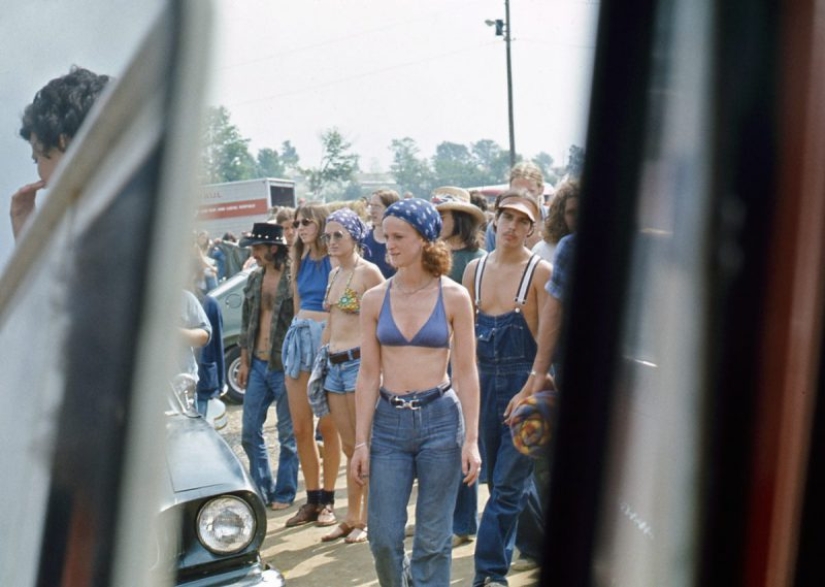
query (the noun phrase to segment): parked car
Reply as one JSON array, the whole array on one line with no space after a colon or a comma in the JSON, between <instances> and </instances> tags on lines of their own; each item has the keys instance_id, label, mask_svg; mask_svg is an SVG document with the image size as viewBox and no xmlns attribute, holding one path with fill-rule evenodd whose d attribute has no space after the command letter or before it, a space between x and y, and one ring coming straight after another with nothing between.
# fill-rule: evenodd
<instances>
[{"instance_id":1,"label":"parked car","mask_svg":"<svg viewBox=\"0 0 825 587\"><path fill-rule=\"evenodd\" d=\"M223 338L226 369L226 385L224 397L235 403L242 403L245 391L237 382L237 377L240 364L240 349L238 345L238 341L241 330L242 309L244 297L243 290L251 270L242 271L230 277L207 293L218 301L223 315Z\"/></svg>"},{"instance_id":2,"label":"parked car","mask_svg":"<svg viewBox=\"0 0 825 587\"><path fill-rule=\"evenodd\" d=\"M164 491L160 512L163 522L161 528L181 528L181 532L161 532L158 538L157 570L174 570L175 585L193 587L227 586L248 587L263 585L281 587L285 584L282 574L263 561L259 550L266 534L267 522L265 505L253 482L233 451L215 430L194 408L185 381L178 378L169 393L166 415L168 490Z\"/></svg>"}]
</instances>

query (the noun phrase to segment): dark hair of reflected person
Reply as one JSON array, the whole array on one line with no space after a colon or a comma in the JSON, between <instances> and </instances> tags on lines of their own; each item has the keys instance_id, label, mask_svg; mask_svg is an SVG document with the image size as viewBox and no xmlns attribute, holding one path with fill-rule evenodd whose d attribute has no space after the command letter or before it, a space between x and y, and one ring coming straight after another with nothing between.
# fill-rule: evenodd
<instances>
[{"instance_id":1,"label":"dark hair of reflected person","mask_svg":"<svg viewBox=\"0 0 825 587\"><path fill-rule=\"evenodd\" d=\"M50 81L36 94L33 102L26 107L22 119L22 126L18 134L28 142L34 134L42 148L44 154L48 154L53 148L63 151L78 131L95 102L110 79L109 76L96 74L84 68L73 66L68 74Z\"/></svg>"}]
</instances>

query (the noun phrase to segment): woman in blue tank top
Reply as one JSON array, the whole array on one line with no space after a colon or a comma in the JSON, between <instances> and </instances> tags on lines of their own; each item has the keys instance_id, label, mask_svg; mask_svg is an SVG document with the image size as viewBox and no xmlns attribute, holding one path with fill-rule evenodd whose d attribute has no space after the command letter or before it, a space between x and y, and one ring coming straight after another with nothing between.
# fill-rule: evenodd
<instances>
[{"instance_id":1,"label":"woman in blue tank top","mask_svg":"<svg viewBox=\"0 0 825 587\"><path fill-rule=\"evenodd\" d=\"M361 299L361 364L356 386L356 434L350 473L356 482L369 485L370 545L381 587L401 586L404 573L409 573L406 584L441 587L450 584L452 517L459 483L475 484L481 462L477 445L479 393L472 305L467 289L447 278L451 262L450 251L438 239L442 221L430 202L407 198L391 205L384 214L383 225L388 255L397 272L390 280L367 291ZM409 566L405 564L404 537L408 503L415 478L418 482L415 537ZM448 362L452 364L452 385L447 373Z\"/></svg>"},{"instance_id":2,"label":"woman in blue tank top","mask_svg":"<svg viewBox=\"0 0 825 587\"><path fill-rule=\"evenodd\" d=\"M299 459L307 492L307 502L285 525L291 527L313 522L320 526L328 526L336 523L334 511L334 492L341 454L340 440L332 418L328 413L320 417L318 427L324 442L323 482L321 486L321 460L315 440L314 416L307 396L307 384L315 357L320 347L321 336L328 314L323 305L324 295L331 268L331 264L323 238L325 222L329 212L325 205L308 205L296 209L294 224L297 233L292 252L292 269L295 306L298 310L285 337L282 354L290 414L292 418Z\"/></svg>"},{"instance_id":3,"label":"woman in blue tank top","mask_svg":"<svg viewBox=\"0 0 825 587\"><path fill-rule=\"evenodd\" d=\"M383 231L382 222L385 209L402 198L395 190L387 189L379 189L371 194L368 207L372 228L365 239L364 258L378 266L385 278L390 278L395 272L395 268L388 262L386 251L386 242Z\"/></svg>"}]
</instances>

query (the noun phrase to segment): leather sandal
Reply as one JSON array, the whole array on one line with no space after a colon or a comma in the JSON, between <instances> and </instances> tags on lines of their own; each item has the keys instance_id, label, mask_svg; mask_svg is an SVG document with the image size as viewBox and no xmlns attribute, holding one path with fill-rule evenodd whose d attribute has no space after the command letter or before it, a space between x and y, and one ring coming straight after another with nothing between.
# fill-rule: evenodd
<instances>
[{"instance_id":1,"label":"leather sandal","mask_svg":"<svg viewBox=\"0 0 825 587\"><path fill-rule=\"evenodd\" d=\"M368 538L367 529L366 524L360 523L355 525L345 539L345 542L351 544L362 543L367 542Z\"/></svg>"},{"instance_id":2,"label":"leather sandal","mask_svg":"<svg viewBox=\"0 0 825 587\"><path fill-rule=\"evenodd\" d=\"M352 533L355 528L351 526L346 522L341 522L330 532L321 537L321 542L328 542L347 537Z\"/></svg>"},{"instance_id":3,"label":"leather sandal","mask_svg":"<svg viewBox=\"0 0 825 587\"><path fill-rule=\"evenodd\" d=\"M319 504L313 504L307 503L302 505L296 514L292 518L288 519L285 525L287 527L294 527L306 524L310 522L314 522L318 519L320 508Z\"/></svg>"},{"instance_id":4,"label":"leather sandal","mask_svg":"<svg viewBox=\"0 0 825 587\"><path fill-rule=\"evenodd\" d=\"M337 521L336 517L334 513L332 504L324 504L318 506L318 511L315 522L317 526L329 526L334 525Z\"/></svg>"}]
</instances>

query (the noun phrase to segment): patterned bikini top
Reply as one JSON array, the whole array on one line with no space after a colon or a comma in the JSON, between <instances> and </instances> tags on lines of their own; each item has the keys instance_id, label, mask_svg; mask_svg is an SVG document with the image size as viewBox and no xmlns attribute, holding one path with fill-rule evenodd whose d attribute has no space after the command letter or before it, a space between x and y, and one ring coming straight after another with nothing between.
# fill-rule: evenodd
<instances>
[{"instance_id":1,"label":"patterned bikini top","mask_svg":"<svg viewBox=\"0 0 825 587\"><path fill-rule=\"evenodd\" d=\"M324 300L324 308L329 309L333 305L337 306L342 312L353 314L359 314L361 297L358 292L351 288L350 285L358 263L356 263L349 275L347 282L341 295L337 301L333 304L329 303L329 296L332 286L341 270L341 267L336 268L335 272L332 277L327 288Z\"/></svg>"}]
</instances>

